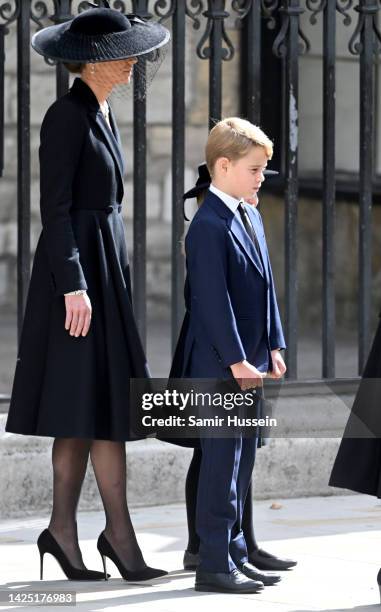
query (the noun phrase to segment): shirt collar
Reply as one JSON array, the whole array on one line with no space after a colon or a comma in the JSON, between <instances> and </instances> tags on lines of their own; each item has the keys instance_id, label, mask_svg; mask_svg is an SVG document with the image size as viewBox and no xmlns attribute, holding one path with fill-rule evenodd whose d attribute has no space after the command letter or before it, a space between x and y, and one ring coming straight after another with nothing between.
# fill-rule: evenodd
<instances>
[{"instance_id":1,"label":"shirt collar","mask_svg":"<svg viewBox=\"0 0 381 612\"><path fill-rule=\"evenodd\" d=\"M235 214L241 201L220 190L213 185L213 183L211 183L209 187L209 190L221 199L228 208Z\"/></svg>"}]
</instances>

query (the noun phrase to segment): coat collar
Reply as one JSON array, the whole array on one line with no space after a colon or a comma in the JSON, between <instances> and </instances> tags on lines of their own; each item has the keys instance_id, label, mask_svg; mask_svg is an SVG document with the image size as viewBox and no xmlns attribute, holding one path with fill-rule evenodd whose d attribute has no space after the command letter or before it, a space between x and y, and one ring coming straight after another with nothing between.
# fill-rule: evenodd
<instances>
[{"instance_id":1,"label":"coat collar","mask_svg":"<svg viewBox=\"0 0 381 612\"><path fill-rule=\"evenodd\" d=\"M219 216L225 220L228 227L242 248L261 276L264 277L264 268L262 264L262 260L264 255L263 251L262 238L258 231L258 226L256 222L254 228L257 234L258 242L260 243L260 247L262 258L259 255L239 218L228 208L220 198L213 193L209 191L202 205L210 208ZM249 218L253 219L252 214Z\"/></svg>"},{"instance_id":2,"label":"coat collar","mask_svg":"<svg viewBox=\"0 0 381 612\"><path fill-rule=\"evenodd\" d=\"M70 89L70 93L73 94L83 102L87 106L89 110L100 111L100 106L97 98L95 94L89 85L80 77L76 77Z\"/></svg>"},{"instance_id":3,"label":"coat collar","mask_svg":"<svg viewBox=\"0 0 381 612\"><path fill-rule=\"evenodd\" d=\"M104 140L108 146L116 164L123 187L123 177L125 169L120 135L112 108L109 102L110 113L109 115L112 132L107 124L100 107L99 101L93 91L82 78L76 77L70 89L70 93L78 99L86 106L88 114L96 124L102 134Z\"/></svg>"}]
</instances>

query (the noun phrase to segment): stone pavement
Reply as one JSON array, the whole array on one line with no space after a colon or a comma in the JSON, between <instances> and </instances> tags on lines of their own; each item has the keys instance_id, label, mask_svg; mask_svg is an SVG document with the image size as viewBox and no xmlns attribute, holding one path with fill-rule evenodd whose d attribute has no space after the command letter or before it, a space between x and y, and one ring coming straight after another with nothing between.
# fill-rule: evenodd
<instances>
[{"instance_id":1,"label":"stone pavement","mask_svg":"<svg viewBox=\"0 0 381 612\"><path fill-rule=\"evenodd\" d=\"M294 570L283 574L282 582L276 586L266 588L261 594L241 596L222 594L196 593L193 589L194 573L182 571L182 556L186 541L185 509L183 504L132 509L132 518L148 564L169 569L169 575L151 582L131 584L123 581L112 563L108 560L108 570L111 575L109 582L83 583L67 581L53 558L46 554L43 583L39 581L39 557L36 545L37 534L47 525L47 516L36 516L0 522L0 589L8 591L20 588L35 590L75 590L77 594L77 610L85 611L123 610L153 612L221 611L231 611L234 605L240 612L327 611L351 610L372 612L380 609L376 575L381 562L381 503L369 496L352 495L339 497L320 497L256 502L255 509L257 536L261 544L271 552L296 558L298 565ZM101 560L96 550L96 539L104 525L103 513L98 512L79 514L78 521L81 545L85 561L90 568L101 569ZM33 610L58 610L57 606L32 607ZM273 501L280 505L279 509L270 509ZM0 609L14 609L4 603Z\"/></svg>"}]
</instances>

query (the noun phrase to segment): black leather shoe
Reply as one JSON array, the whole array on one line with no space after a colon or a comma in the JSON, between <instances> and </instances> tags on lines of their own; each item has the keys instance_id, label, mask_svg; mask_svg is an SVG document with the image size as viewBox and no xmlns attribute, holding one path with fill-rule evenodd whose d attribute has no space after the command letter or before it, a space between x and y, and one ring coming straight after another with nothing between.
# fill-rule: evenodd
<instances>
[{"instance_id":1,"label":"black leather shoe","mask_svg":"<svg viewBox=\"0 0 381 612\"><path fill-rule=\"evenodd\" d=\"M282 578L277 574L265 574L258 572L257 568L255 568L251 563L245 563L238 567L239 571L249 578L253 580L262 582L266 586L271 586L277 584Z\"/></svg>"},{"instance_id":2,"label":"black leather shoe","mask_svg":"<svg viewBox=\"0 0 381 612\"><path fill-rule=\"evenodd\" d=\"M196 572L195 591L211 592L236 593L257 593L263 590L263 583L249 579L237 569L233 569L230 573L214 573L198 571Z\"/></svg>"},{"instance_id":3,"label":"black leather shoe","mask_svg":"<svg viewBox=\"0 0 381 612\"><path fill-rule=\"evenodd\" d=\"M283 559L271 554L267 552L262 549L257 549L249 553L248 558L249 563L253 564L256 568L260 570L275 571L284 571L292 568L296 566L297 562L290 559Z\"/></svg>"},{"instance_id":4,"label":"black leather shoe","mask_svg":"<svg viewBox=\"0 0 381 612\"><path fill-rule=\"evenodd\" d=\"M197 566L198 566L200 561L199 554L197 553L192 553L187 550L185 550L183 560L183 566L185 570L196 570Z\"/></svg>"},{"instance_id":5,"label":"black leather shoe","mask_svg":"<svg viewBox=\"0 0 381 612\"><path fill-rule=\"evenodd\" d=\"M380 603L381 601L381 567L380 569L377 576L377 581L379 589L380 595Z\"/></svg>"}]
</instances>

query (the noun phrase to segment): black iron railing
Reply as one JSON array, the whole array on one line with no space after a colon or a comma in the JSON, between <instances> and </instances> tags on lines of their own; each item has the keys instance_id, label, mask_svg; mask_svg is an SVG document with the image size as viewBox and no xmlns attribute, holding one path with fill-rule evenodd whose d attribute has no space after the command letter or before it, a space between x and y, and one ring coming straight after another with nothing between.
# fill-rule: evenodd
<instances>
[{"instance_id":1,"label":"black iron railing","mask_svg":"<svg viewBox=\"0 0 381 612\"><path fill-rule=\"evenodd\" d=\"M340 19L353 28L349 44L350 53L359 57L360 140L359 193L359 315L358 328L359 374L363 368L370 342L371 276L371 226L373 159L375 124L375 69L381 36L376 24L380 7L378 0L233 0L228 3L224 0L134 0L124 2L119 0L109 4L127 14L132 12L149 19L157 19L171 24L172 34L172 290L171 300L172 347L176 341L183 315L184 260L181 250L181 239L184 229L181 200L184 189L185 147L185 42L188 26L201 31L194 53L209 64L209 127L221 117L223 93L222 62L230 60L236 52L240 54L240 107L242 115L259 124L263 113L262 90L266 81L262 59L271 52L280 67L280 116L282 148L281 164L285 204L285 267L285 326L288 348L287 353L288 377L297 380L298 331L298 264L297 242L298 220L298 140L299 61L301 54L308 53L310 44L302 29L302 19L308 18L313 25L322 18L323 54L323 81L315 85L323 91L322 125L323 139L322 205L322 273L323 277L322 300L322 378L335 379L335 200L336 184L335 161L335 89L336 23ZM73 16L73 1L38 2L15 0L0 3L0 144L0 168L3 169L4 99L4 39L13 21L17 23L18 110L18 328L20 332L25 305L30 271L30 40L32 22L40 27L64 21ZM146 337L146 104L144 100L134 100L134 169L133 265L134 304L139 328L144 344ZM69 82L68 72L60 65L55 65L57 97L67 92ZM232 16L240 31L239 46L234 49L225 24ZM76 11L88 8L86 2L79 2ZM273 33L269 50L269 30Z\"/></svg>"}]
</instances>

